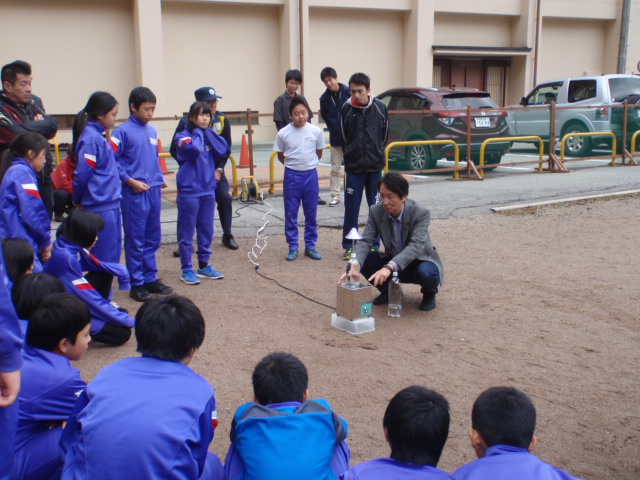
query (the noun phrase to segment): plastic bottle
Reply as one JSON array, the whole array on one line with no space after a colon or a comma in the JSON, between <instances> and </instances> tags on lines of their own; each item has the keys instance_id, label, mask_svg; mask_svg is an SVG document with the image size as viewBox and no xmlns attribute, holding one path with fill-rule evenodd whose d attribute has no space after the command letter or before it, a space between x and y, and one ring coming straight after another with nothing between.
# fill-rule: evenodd
<instances>
[{"instance_id":1,"label":"plastic bottle","mask_svg":"<svg viewBox=\"0 0 640 480\"><path fill-rule=\"evenodd\" d=\"M398 277L398 272L394 271L392 279L389 283L388 298L388 315L391 317L400 317L402 312L402 291L399 278Z\"/></svg>"},{"instance_id":2,"label":"plastic bottle","mask_svg":"<svg viewBox=\"0 0 640 480\"><path fill-rule=\"evenodd\" d=\"M347 274L347 284L354 286L360 284L360 265L356 258L356 253L352 251L348 265Z\"/></svg>"}]
</instances>

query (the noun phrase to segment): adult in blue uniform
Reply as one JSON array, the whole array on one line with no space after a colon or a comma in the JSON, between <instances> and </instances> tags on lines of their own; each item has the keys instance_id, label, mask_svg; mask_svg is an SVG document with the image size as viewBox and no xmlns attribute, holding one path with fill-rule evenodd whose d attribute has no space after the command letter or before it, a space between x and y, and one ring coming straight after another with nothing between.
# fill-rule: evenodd
<instances>
[{"instance_id":1,"label":"adult in blue uniform","mask_svg":"<svg viewBox=\"0 0 640 480\"><path fill-rule=\"evenodd\" d=\"M154 298L144 303L137 313L135 333L141 357L123 359L103 368L83 393L63 433L61 444L66 455L62 479L88 478L93 480L132 479L186 479L221 480L225 477L219 459L208 450L217 422L216 404L213 386L187 366L204 339L205 325L201 311L186 297L170 296Z\"/></svg>"},{"instance_id":2,"label":"adult in blue uniform","mask_svg":"<svg viewBox=\"0 0 640 480\"><path fill-rule=\"evenodd\" d=\"M534 435L536 423L536 412L534 404L525 393L512 387L492 387L481 394L474 403L472 411L472 426L469 435L478 459L457 469L450 477L454 480L510 480L514 479L523 480L577 480L573 476L557 467L544 463L530 452L537 446L537 440Z\"/></svg>"},{"instance_id":3,"label":"adult in blue uniform","mask_svg":"<svg viewBox=\"0 0 640 480\"><path fill-rule=\"evenodd\" d=\"M156 97L151 90L145 87L135 87L129 97L130 118L126 122L115 129L110 140L111 145L115 152L122 183L122 199L121 204L123 221L125 258L131 284L130 297L141 302L151 298L150 294L168 294L173 292L172 288L165 285L158 279L158 270L156 260L156 253L161 245L162 234L161 227L161 189L167 187L158 161L157 132L149 123L153 116L156 104Z\"/></svg>"},{"instance_id":4,"label":"adult in blue uniform","mask_svg":"<svg viewBox=\"0 0 640 480\"><path fill-rule=\"evenodd\" d=\"M448 403L444 397L436 392L420 386L410 386L397 393L390 401L384 415L383 426L386 439L391 449L390 458L379 458L364 462L351 468L341 476L339 480L449 480L449 474L436 468L448 436L450 420Z\"/></svg>"},{"instance_id":5,"label":"adult in blue uniform","mask_svg":"<svg viewBox=\"0 0 640 480\"><path fill-rule=\"evenodd\" d=\"M120 288L125 290L129 288L129 277L126 267L120 264L100 261L87 250L95 243L104 226L104 220L97 214L84 209L76 209L64 220L55 243L51 258L45 265L45 272L59 278L64 284L68 292L82 299L88 306L91 312L91 334L94 341L116 345L123 344L129 340L134 321L125 310L121 309L104 298L84 276L83 271L106 273L118 277Z\"/></svg>"},{"instance_id":6,"label":"adult in blue uniform","mask_svg":"<svg viewBox=\"0 0 640 480\"><path fill-rule=\"evenodd\" d=\"M0 254L0 480L9 480L13 479L14 452L18 418L18 395L20 390L21 378L20 370L23 365L22 353L23 341L23 336L18 318L12 305L8 286L8 279L5 272L3 259Z\"/></svg>"},{"instance_id":7,"label":"adult in blue uniform","mask_svg":"<svg viewBox=\"0 0 640 480\"><path fill-rule=\"evenodd\" d=\"M104 230L92 250L93 255L103 262L119 263L122 249L122 222L120 206L121 194L121 183L115 156L105 137L106 131L114 128L118 113L118 101L107 92L95 92L91 96L83 110L77 115L73 125L73 146L76 156L76 170L73 187L73 203L98 214L103 218L105 225ZM91 272L87 278L105 298L110 298L113 276L103 272Z\"/></svg>"},{"instance_id":8,"label":"adult in blue uniform","mask_svg":"<svg viewBox=\"0 0 640 480\"><path fill-rule=\"evenodd\" d=\"M20 135L14 140L9 151L5 153L0 174L2 181L0 185L0 238L21 238L28 241L39 256L34 256L34 272L38 273L42 271L40 260L45 261L49 258L51 250L50 217L41 198L37 185L36 174L42 170L45 162L45 154L48 149L48 142L43 136L35 132L29 132Z\"/></svg>"},{"instance_id":9,"label":"adult in blue uniform","mask_svg":"<svg viewBox=\"0 0 640 480\"><path fill-rule=\"evenodd\" d=\"M16 478L23 480L35 480L59 478L63 458L59 443L64 423L72 412L79 396L87 386L78 369L72 366L70 362L79 360L88 347L90 340L90 311L83 301L68 293L55 293L45 296L31 316L24 352L23 383L20 394L19 419L16 443Z\"/></svg>"},{"instance_id":10,"label":"adult in blue uniform","mask_svg":"<svg viewBox=\"0 0 640 480\"><path fill-rule=\"evenodd\" d=\"M218 100L222 98L218 95L213 87L203 87L196 90L194 93L196 101L203 101L207 103L211 110L211 119L209 127L227 141L229 152L216 159L216 176L217 182L215 190L215 197L219 219L223 231L222 240L223 245L232 250L239 249L232 233L232 197L229 190L229 183L224 170L229 158L231 151L232 141L230 129L230 124L226 116L221 112L217 110ZM170 153L174 159L178 160L175 138L177 134L185 129L189 121L188 116L181 119L175 131L171 144Z\"/></svg>"}]
</instances>

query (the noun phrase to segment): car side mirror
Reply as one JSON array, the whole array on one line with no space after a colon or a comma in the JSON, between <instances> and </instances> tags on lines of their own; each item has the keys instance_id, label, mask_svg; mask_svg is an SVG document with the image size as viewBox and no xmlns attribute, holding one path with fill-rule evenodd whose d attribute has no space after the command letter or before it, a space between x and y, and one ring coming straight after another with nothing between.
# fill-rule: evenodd
<instances>
[{"instance_id":1,"label":"car side mirror","mask_svg":"<svg viewBox=\"0 0 640 480\"><path fill-rule=\"evenodd\" d=\"M527 105L527 102L525 97L522 97L520 101L520 105Z\"/></svg>"}]
</instances>

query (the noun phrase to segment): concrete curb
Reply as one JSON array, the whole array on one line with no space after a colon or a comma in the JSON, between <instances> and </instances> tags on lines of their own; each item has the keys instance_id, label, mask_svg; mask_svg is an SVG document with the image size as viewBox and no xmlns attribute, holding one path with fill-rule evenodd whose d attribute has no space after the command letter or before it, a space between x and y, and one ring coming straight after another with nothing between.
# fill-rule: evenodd
<instances>
[{"instance_id":1,"label":"concrete curb","mask_svg":"<svg viewBox=\"0 0 640 480\"><path fill-rule=\"evenodd\" d=\"M640 190L630 190L626 191L616 192L611 193L577 197L572 197L563 199L529 203L525 204L519 204L501 207L496 207L490 209L496 213L521 209L525 208L545 205L549 205L565 203L584 200L609 197L622 196L640 193Z\"/></svg>"}]
</instances>

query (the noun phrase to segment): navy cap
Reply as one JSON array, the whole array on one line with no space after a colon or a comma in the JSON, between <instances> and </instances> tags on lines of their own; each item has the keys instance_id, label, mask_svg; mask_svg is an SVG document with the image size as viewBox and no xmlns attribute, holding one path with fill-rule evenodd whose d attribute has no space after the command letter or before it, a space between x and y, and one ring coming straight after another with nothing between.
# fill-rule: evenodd
<instances>
[{"instance_id":1,"label":"navy cap","mask_svg":"<svg viewBox=\"0 0 640 480\"><path fill-rule=\"evenodd\" d=\"M212 87L203 87L198 89L194 93L195 97L197 101L212 101L222 97L216 95L216 90Z\"/></svg>"}]
</instances>

